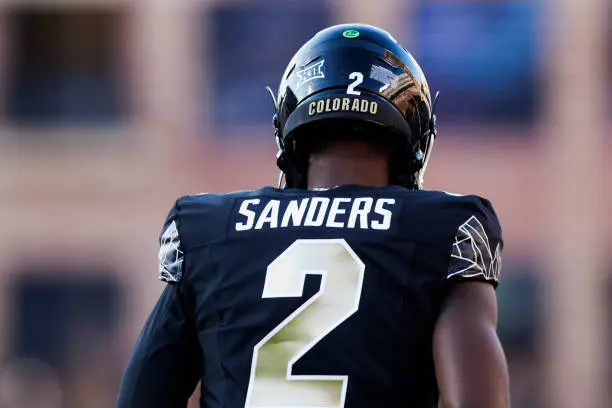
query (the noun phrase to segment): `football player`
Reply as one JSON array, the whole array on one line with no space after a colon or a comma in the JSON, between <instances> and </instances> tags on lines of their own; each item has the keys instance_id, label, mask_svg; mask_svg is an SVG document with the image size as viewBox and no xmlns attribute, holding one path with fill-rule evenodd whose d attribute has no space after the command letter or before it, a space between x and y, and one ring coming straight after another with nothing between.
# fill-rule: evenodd
<instances>
[{"instance_id":1,"label":"football player","mask_svg":"<svg viewBox=\"0 0 612 408\"><path fill-rule=\"evenodd\" d=\"M464 196L423 189L423 178L436 136L434 106L425 76L412 56L385 31L367 25L339 25L319 32L296 53L283 74L275 103L274 127L279 148L277 162L284 178L283 188L267 187L254 191L181 197L170 211L160 237L159 276L167 285L144 328L125 371L118 400L118 408L184 408L197 383L202 380L201 406L209 408L335 407L358 408L401 407L426 408L509 408L507 365L496 331L497 312L495 290L500 276L502 239L500 224L489 201L473 195Z\"/></svg>"}]
</instances>

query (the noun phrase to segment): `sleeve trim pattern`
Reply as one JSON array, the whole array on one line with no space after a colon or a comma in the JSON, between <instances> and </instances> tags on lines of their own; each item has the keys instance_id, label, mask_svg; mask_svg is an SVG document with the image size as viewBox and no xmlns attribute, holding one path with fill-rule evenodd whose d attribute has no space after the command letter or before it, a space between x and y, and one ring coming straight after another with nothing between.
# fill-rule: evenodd
<instances>
[{"instance_id":1,"label":"sleeve trim pattern","mask_svg":"<svg viewBox=\"0 0 612 408\"><path fill-rule=\"evenodd\" d=\"M177 283L181 280L183 273L184 252L180 249L181 243L179 233L176 222L172 221L161 236L159 255L159 280L171 283Z\"/></svg>"},{"instance_id":2,"label":"sleeve trim pattern","mask_svg":"<svg viewBox=\"0 0 612 408\"><path fill-rule=\"evenodd\" d=\"M489 281L493 281L497 283L499 280L502 262L501 261L501 245L499 242L492 253L490 243L484 227L476 217L472 216L464 223L459 228L453 244L449 268L447 278L452 278L456 277L465 278L480 278Z\"/></svg>"}]
</instances>

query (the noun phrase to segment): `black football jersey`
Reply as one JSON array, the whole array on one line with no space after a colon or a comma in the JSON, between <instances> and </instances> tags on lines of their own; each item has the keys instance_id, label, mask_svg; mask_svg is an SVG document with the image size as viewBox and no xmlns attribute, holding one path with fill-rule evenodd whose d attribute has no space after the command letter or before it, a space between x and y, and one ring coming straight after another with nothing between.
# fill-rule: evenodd
<instances>
[{"instance_id":1,"label":"black football jersey","mask_svg":"<svg viewBox=\"0 0 612 408\"><path fill-rule=\"evenodd\" d=\"M208 408L277 407L335 407L358 408L405 406L413 408L437 408L438 396L432 353L432 338L439 311L453 283L459 280L482 280L497 286L500 274L502 241L500 224L489 202L476 196L463 196L434 191L416 191L394 186L375 188L344 186L320 191L265 188L256 191L181 197L171 210L161 234L159 277L166 282L186 288L190 300L186 303L201 352L196 361L203 384L201 406Z\"/></svg>"}]
</instances>

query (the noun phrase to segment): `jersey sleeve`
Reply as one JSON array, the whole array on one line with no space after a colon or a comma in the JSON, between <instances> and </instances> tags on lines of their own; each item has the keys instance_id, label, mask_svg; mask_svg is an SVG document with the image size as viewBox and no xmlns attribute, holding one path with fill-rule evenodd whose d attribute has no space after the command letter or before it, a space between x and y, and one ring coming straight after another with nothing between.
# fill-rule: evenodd
<instances>
[{"instance_id":1,"label":"jersey sleeve","mask_svg":"<svg viewBox=\"0 0 612 408\"><path fill-rule=\"evenodd\" d=\"M167 285L150 315L133 350L121 380L116 408L154 408L185 407L201 376L202 355L199 347L193 314L193 296L187 285Z\"/></svg>"},{"instance_id":2,"label":"jersey sleeve","mask_svg":"<svg viewBox=\"0 0 612 408\"><path fill-rule=\"evenodd\" d=\"M167 216L159 238L159 251L158 255L159 265L159 280L169 283L179 283L183 277L184 267L184 246L181 240L180 227L180 216L179 202L178 199Z\"/></svg>"},{"instance_id":3,"label":"jersey sleeve","mask_svg":"<svg viewBox=\"0 0 612 408\"><path fill-rule=\"evenodd\" d=\"M181 214L178 200L169 212L159 237L159 279L168 283L146 322L125 369L122 379L118 396L117 408L152 408L185 407L189 398L201 376L202 356L198 341L195 323L195 291L184 274L184 244L181 233Z\"/></svg>"},{"instance_id":4,"label":"jersey sleeve","mask_svg":"<svg viewBox=\"0 0 612 408\"><path fill-rule=\"evenodd\" d=\"M450 259L446 279L451 280L477 280L489 282L496 287L499 282L502 263L501 256L503 245L501 226L490 201L477 197L471 197L471 201L464 212L463 218L457 229L452 246Z\"/></svg>"}]
</instances>

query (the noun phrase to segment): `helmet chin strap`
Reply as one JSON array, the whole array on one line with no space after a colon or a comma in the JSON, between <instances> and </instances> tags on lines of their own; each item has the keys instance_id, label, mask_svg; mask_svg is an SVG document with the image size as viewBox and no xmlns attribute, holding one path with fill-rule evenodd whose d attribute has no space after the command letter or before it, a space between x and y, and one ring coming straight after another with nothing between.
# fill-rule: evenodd
<instances>
[{"instance_id":1,"label":"helmet chin strap","mask_svg":"<svg viewBox=\"0 0 612 408\"><path fill-rule=\"evenodd\" d=\"M284 188L285 174L285 173L281 171L278 178L278 187L279 189Z\"/></svg>"},{"instance_id":2,"label":"helmet chin strap","mask_svg":"<svg viewBox=\"0 0 612 408\"><path fill-rule=\"evenodd\" d=\"M441 92L437 91L434 98L432 106L432 111L430 123L430 129L427 133L429 139L427 144L422 167L417 173L417 183L418 189L423 189L425 172L427 168L431 155L433 148L434 142L437 136L436 125L436 117L435 112L436 108L439 98L440 93Z\"/></svg>"},{"instance_id":3,"label":"helmet chin strap","mask_svg":"<svg viewBox=\"0 0 612 408\"><path fill-rule=\"evenodd\" d=\"M418 189L423 189L425 172L430 159L434 143L435 137L432 133L426 150L423 164L421 168L417 173L417 181Z\"/></svg>"},{"instance_id":4,"label":"helmet chin strap","mask_svg":"<svg viewBox=\"0 0 612 408\"><path fill-rule=\"evenodd\" d=\"M265 88L268 92L273 102L275 115L274 114L273 126L274 124L275 137L278 149L277 156L277 163L280 159L284 152L284 148L282 138L279 133L278 120L278 103L271 87L267 86ZM286 186L282 182L285 182L286 185L286 177L285 172L281 170L278 179L278 188L282 188Z\"/></svg>"}]
</instances>

